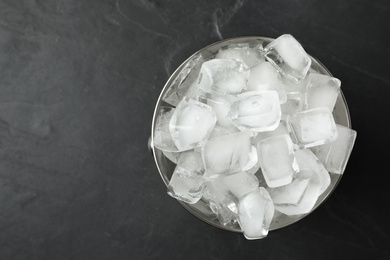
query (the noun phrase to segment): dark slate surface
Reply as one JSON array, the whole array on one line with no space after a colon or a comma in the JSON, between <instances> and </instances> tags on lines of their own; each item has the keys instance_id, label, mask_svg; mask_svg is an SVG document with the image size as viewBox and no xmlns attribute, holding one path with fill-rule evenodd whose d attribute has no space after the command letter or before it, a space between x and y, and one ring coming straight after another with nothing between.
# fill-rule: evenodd
<instances>
[{"instance_id":1,"label":"dark slate surface","mask_svg":"<svg viewBox=\"0 0 390 260\"><path fill-rule=\"evenodd\" d=\"M270 1L240 0L236 1L84 0L21 1L0 0L0 259L281 259L389 259L389 198L388 171L390 77L389 4L388 0ZM168 195L147 147L154 105L165 82L176 67L195 51L218 40L236 36L257 35L276 37L284 33L293 34L310 54L321 60L342 83L342 88L349 104L353 127L358 133L358 138L344 177L333 195L311 215L294 225L271 233L265 240L247 241L242 235L215 229L195 218Z\"/></svg>"}]
</instances>

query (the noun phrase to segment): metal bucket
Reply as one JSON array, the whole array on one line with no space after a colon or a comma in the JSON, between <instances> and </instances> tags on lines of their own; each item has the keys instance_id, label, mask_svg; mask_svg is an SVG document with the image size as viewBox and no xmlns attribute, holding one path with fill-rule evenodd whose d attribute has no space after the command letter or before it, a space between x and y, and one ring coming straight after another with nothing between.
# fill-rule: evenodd
<instances>
[{"instance_id":1,"label":"metal bucket","mask_svg":"<svg viewBox=\"0 0 390 260\"><path fill-rule=\"evenodd\" d=\"M223 40L212 44L198 51L181 64L171 76L165 85L160 95L155 108L152 124L151 135L148 145L154 157L157 167L162 179L167 187L176 165L166 158L161 151L153 146L153 137L156 121L157 112L161 106L167 106L162 98L174 80L189 61L200 54L207 60L214 57L220 48L225 48L232 44L242 43L255 44L261 43L265 46L275 39L257 36L252 36L248 37L240 37ZM203 200L201 200L195 204L188 204L178 200L178 202L192 214L201 220L215 227L225 230L235 232L242 232L241 228L237 224L227 225L222 225L218 220L214 214ZM337 99L333 113L336 123L351 128L350 116L345 98L341 90ZM286 227L295 223L312 212L295 216L289 216L282 214L275 214L274 218L270 226L270 231ZM330 195L334 191L342 176L341 174L336 174L330 173L331 183L327 190L320 196L315 205L313 210L323 203ZM311 56L312 62L311 69L319 73L332 76L325 66Z\"/></svg>"}]
</instances>

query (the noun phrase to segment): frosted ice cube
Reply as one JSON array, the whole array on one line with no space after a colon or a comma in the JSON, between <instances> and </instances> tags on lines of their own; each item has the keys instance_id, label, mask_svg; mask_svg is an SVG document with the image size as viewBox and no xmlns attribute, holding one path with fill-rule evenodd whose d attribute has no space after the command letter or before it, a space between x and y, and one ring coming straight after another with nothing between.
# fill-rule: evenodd
<instances>
[{"instance_id":1,"label":"frosted ice cube","mask_svg":"<svg viewBox=\"0 0 390 260\"><path fill-rule=\"evenodd\" d=\"M313 171L317 173L318 175L319 180L321 184L320 194L322 194L329 186L331 182L330 176L328 172L324 166L313 153L311 150L305 149L301 149L303 150L299 150L295 151L295 155L299 166L300 171Z\"/></svg>"},{"instance_id":2,"label":"frosted ice cube","mask_svg":"<svg viewBox=\"0 0 390 260\"><path fill-rule=\"evenodd\" d=\"M185 96L190 98L194 95L197 90L197 85L196 85L201 66L204 61L204 59L201 54L195 56L185 64L181 71L174 80L161 99L174 106L178 105Z\"/></svg>"},{"instance_id":3,"label":"frosted ice cube","mask_svg":"<svg viewBox=\"0 0 390 260\"><path fill-rule=\"evenodd\" d=\"M228 190L238 199L250 192L256 190L259 186L259 181L256 176L253 175L246 172L240 172L238 173L233 174L226 176L222 176L218 179L215 181L220 181L226 188Z\"/></svg>"},{"instance_id":4,"label":"frosted ice cube","mask_svg":"<svg viewBox=\"0 0 390 260\"><path fill-rule=\"evenodd\" d=\"M203 145L207 140L216 123L216 117L211 107L207 105L197 101L186 98L184 98L178 105L173 114L169 124L169 130L176 147L181 151L192 149L192 148Z\"/></svg>"},{"instance_id":5,"label":"frosted ice cube","mask_svg":"<svg viewBox=\"0 0 390 260\"><path fill-rule=\"evenodd\" d=\"M181 153L176 167L170 180L168 187L168 194L176 199L181 200L190 204L193 204L199 201L202 196L202 192L204 187L204 182L203 175L205 171L200 153L191 151Z\"/></svg>"},{"instance_id":6,"label":"frosted ice cube","mask_svg":"<svg viewBox=\"0 0 390 260\"><path fill-rule=\"evenodd\" d=\"M161 107L157 113L153 139L153 145L159 149L164 151L173 152L177 152L178 150L171 136L169 129L169 124L173 114L174 114L175 110L175 108L169 107Z\"/></svg>"},{"instance_id":7,"label":"frosted ice cube","mask_svg":"<svg viewBox=\"0 0 390 260\"><path fill-rule=\"evenodd\" d=\"M281 117L281 113L278 95L276 91L262 91L260 92L247 92L238 96L238 100L232 104L228 116L232 121L235 126L241 130L250 130L258 132L265 131L270 131L275 129L278 127Z\"/></svg>"},{"instance_id":8,"label":"frosted ice cube","mask_svg":"<svg viewBox=\"0 0 390 260\"><path fill-rule=\"evenodd\" d=\"M305 96L305 104L304 109L311 109L321 107L328 107L330 111L333 111L340 89L341 83L339 79L326 75L316 74L310 73L307 78L308 84Z\"/></svg>"},{"instance_id":9,"label":"frosted ice cube","mask_svg":"<svg viewBox=\"0 0 390 260\"><path fill-rule=\"evenodd\" d=\"M233 125L231 121L227 116L229 112L232 102L236 99L232 96L226 95L213 95L207 99L207 104L211 107L212 107L217 117L217 124L226 128L233 127Z\"/></svg>"},{"instance_id":10,"label":"frosted ice cube","mask_svg":"<svg viewBox=\"0 0 390 260\"><path fill-rule=\"evenodd\" d=\"M201 68L198 80L198 87L204 91L208 93L232 94L236 94L241 92L246 89L247 82L249 75L249 68L244 62L240 60L224 59L213 59L208 61L204 62Z\"/></svg>"},{"instance_id":11,"label":"frosted ice cube","mask_svg":"<svg viewBox=\"0 0 390 260\"><path fill-rule=\"evenodd\" d=\"M293 81L299 81L305 77L311 65L311 58L305 51L301 45L293 36L288 34L284 34L268 44L265 49L266 55L266 59L276 67L280 72Z\"/></svg>"},{"instance_id":12,"label":"frosted ice cube","mask_svg":"<svg viewBox=\"0 0 390 260\"><path fill-rule=\"evenodd\" d=\"M253 167L257 161L257 155L255 147L251 142L251 134L247 132L241 132L219 137L206 143L202 149L202 155L207 174L210 178L217 174L230 174L246 170L250 167Z\"/></svg>"},{"instance_id":13,"label":"frosted ice cube","mask_svg":"<svg viewBox=\"0 0 390 260\"><path fill-rule=\"evenodd\" d=\"M232 224L236 222L238 217L238 201L236 197L230 192L225 188L225 186L216 181L207 181L205 187L203 194L203 197L206 202L221 224L225 225Z\"/></svg>"},{"instance_id":14,"label":"frosted ice cube","mask_svg":"<svg viewBox=\"0 0 390 260\"><path fill-rule=\"evenodd\" d=\"M282 79L280 73L268 62L263 62L251 68L248 82L248 91L257 91L272 90L277 91L280 103L286 102L287 97L284 89Z\"/></svg>"},{"instance_id":15,"label":"frosted ice cube","mask_svg":"<svg viewBox=\"0 0 390 260\"><path fill-rule=\"evenodd\" d=\"M269 187L276 187L288 184L292 181L294 173L296 173L299 169L294 155L293 144L289 136L287 135L280 135L261 140L257 145L258 157L259 162L266 182Z\"/></svg>"},{"instance_id":16,"label":"frosted ice cube","mask_svg":"<svg viewBox=\"0 0 390 260\"><path fill-rule=\"evenodd\" d=\"M243 44L233 44L228 46L228 48L222 49L221 48L215 57L215 58L220 59L237 59L241 60L250 68L263 61L264 61L263 49L262 44L258 44L254 46L253 47L246 43L241 43Z\"/></svg>"},{"instance_id":17,"label":"frosted ice cube","mask_svg":"<svg viewBox=\"0 0 390 260\"><path fill-rule=\"evenodd\" d=\"M302 195L296 203L281 203L275 204L275 209L287 215L299 215L308 213L313 210L315 204L319 197L322 185L319 174L314 171L310 170L300 170L296 176L296 180L301 180L301 189L304 188L304 180L308 180L307 186ZM302 190L295 191L297 196Z\"/></svg>"},{"instance_id":18,"label":"frosted ice cube","mask_svg":"<svg viewBox=\"0 0 390 260\"><path fill-rule=\"evenodd\" d=\"M241 198L238 205L239 219L239 224L244 233L245 237L250 240L255 239L263 238L267 236L270 224L272 220L274 213L274 206L272 201L266 189L260 186L260 188L247 194Z\"/></svg>"},{"instance_id":19,"label":"frosted ice cube","mask_svg":"<svg viewBox=\"0 0 390 260\"><path fill-rule=\"evenodd\" d=\"M342 174L345 168L347 162L352 151L357 134L356 131L344 126L340 125L336 125L337 129L338 135L337 139L331 143L326 144L315 147L313 147L313 151L317 156L323 163L328 171L334 173L338 174Z\"/></svg>"},{"instance_id":20,"label":"frosted ice cube","mask_svg":"<svg viewBox=\"0 0 390 260\"><path fill-rule=\"evenodd\" d=\"M332 141L337 138L337 130L333 116L329 109L325 107L302 111L291 115L287 117L287 125L289 130L291 134L292 139L302 148L306 148L327 143Z\"/></svg>"}]
</instances>

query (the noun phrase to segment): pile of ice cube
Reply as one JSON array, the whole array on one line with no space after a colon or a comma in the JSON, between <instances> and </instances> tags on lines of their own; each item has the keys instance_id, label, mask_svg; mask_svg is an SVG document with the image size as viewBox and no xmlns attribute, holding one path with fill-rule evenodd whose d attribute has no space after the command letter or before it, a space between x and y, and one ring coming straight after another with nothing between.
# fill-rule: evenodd
<instances>
[{"instance_id":1,"label":"pile of ice cube","mask_svg":"<svg viewBox=\"0 0 390 260\"><path fill-rule=\"evenodd\" d=\"M340 89L340 80L327 75L320 74L310 69L312 60L294 37L286 34L281 36L267 45L234 44L219 50L215 56L206 60L200 54L188 62L162 98L169 105L160 107L157 115L153 140L155 147L163 151L164 155L176 164L168 188L168 194L177 199L192 204L202 200L206 202L223 226L238 222L247 240L266 237L275 213L293 216L309 213L313 208L319 196L326 191L331 182L330 174L342 174L356 138L356 132L344 126L336 124L332 114Z\"/></svg>"}]
</instances>

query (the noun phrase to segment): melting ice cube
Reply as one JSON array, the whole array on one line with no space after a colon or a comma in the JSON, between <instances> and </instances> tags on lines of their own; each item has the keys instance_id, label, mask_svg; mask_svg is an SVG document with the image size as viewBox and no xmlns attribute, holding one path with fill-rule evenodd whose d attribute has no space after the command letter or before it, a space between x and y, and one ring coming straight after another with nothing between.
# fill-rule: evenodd
<instances>
[{"instance_id":1,"label":"melting ice cube","mask_svg":"<svg viewBox=\"0 0 390 260\"><path fill-rule=\"evenodd\" d=\"M181 154L176 167L170 180L168 187L168 194L173 197L188 203L193 204L199 201L202 196L202 192L204 187L204 182L203 175L205 171L203 165L200 153L192 151L188 151Z\"/></svg>"},{"instance_id":2,"label":"melting ice cube","mask_svg":"<svg viewBox=\"0 0 390 260\"><path fill-rule=\"evenodd\" d=\"M276 67L280 72L291 80L296 82L299 81L305 77L311 65L311 58L305 51L301 45L293 36L288 34L284 34L273 41L267 45L265 49L266 53L266 59Z\"/></svg>"},{"instance_id":3,"label":"melting ice cube","mask_svg":"<svg viewBox=\"0 0 390 260\"><path fill-rule=\"evenodd\" d=\"M214 127L216 122L216 117L211 107L207 105L197 101L186 98L184 98L175 109L169 124L169 130L176 147L181 151L188 150L201 145L205 143Z\"/></svg>"},{"instance_id":4,"label":"melting ice cube","mask_svg":"<svg viewBox=\"0 0 390 260\"><path fill-rule=\"evenodd\" d=\"M232 121L235 126L241 130L250 130L258 132L273 130L278 127L281 117L281 113L279 99L276 91L262 91L260 92L247 92L238 96L238 100L232 104L228 116Z\"/></svg>"},{"instance_id":5,"label":"melting ice cube","mask_svg":"<svg viewBox=\"0 0 390 260\"><path fill-rule=\"evenodd\" d=\"M240 60L224 59L213 59L203 63L199 76L198 81L198 87L202 90L208 93L232 94L236 94L241 92L246 89L247 82L249 75L249 68L244 62Z\"/></svg>"},{"instance_id":6,"label":"melting ice cube","mask_svg":"<svg viewBox=\"0 0 390 260\"><path fill-rule=\"evenodd\" d=\"M239 224L243 231L244 235L247 239L258 239L267 236L270 224L272 220L274 213L274 206L270 196L267 191L267 190L262 187L247 194L241 198L238 205L239 219Z\"/></svg>"}]
</instances>

